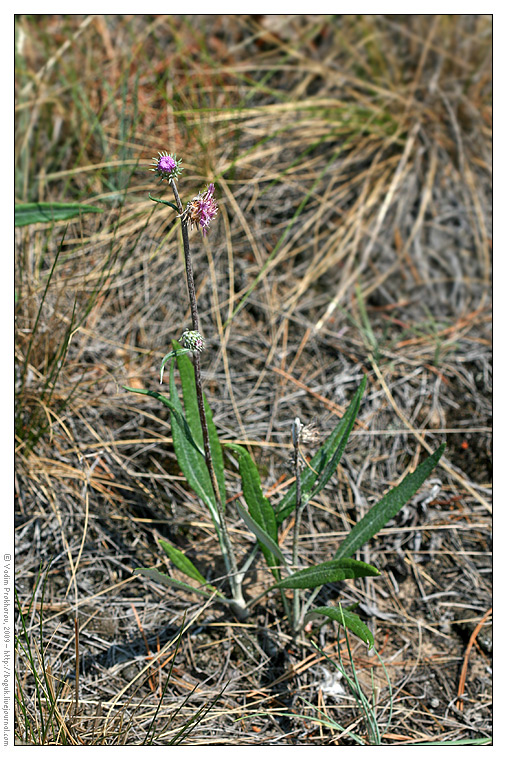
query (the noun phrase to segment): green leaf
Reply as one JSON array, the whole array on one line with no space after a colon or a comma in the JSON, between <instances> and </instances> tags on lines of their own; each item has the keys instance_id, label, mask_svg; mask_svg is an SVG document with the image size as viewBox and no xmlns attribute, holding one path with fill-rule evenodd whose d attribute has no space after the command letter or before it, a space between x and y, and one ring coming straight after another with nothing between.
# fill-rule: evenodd
<instances>
[{"instance_id":1,"label":"green leaf","mask_svg":"<svg viewBox=\"0 0 507 760\"><path fill-rule=\"evenodd\" d=\"M274 543L278 548L278 534L276 518L272 505L262 492L260 477L257 468L248 451L239 445L230 443L226 446L233 451L238 461L238 465L242 483L243 494L249 510L249 514L259 528L272 539ZM260 540L261 550L276 580L281 579L278 567L280 555L269 549L265 541ZM283 555L281 555L284 563Z\"/></svg>"},{"instance_id":2,"label":"green leaf","mask_svg":"<svg viewBox=\"0 0 507 760\"><path fill-rule=\"evenodd\" d=\"M181 431L187 441L201 457L205 457L202 451L198 446L192 435L190 428L184 416L180 404L179 408L170 400L158 392L150 390L133 388L126 386L122 386L122 388L130 392L150 396L160 401L171 410L171 418L176 425Z\"/></svg>"},{"instance_id":3,"label":"green leaf","mask_svg":"<svg viewBox=\"0 0 507 760\"><path fill-rule=\"evenodd\" d=\"M430 474L437 464L445 449L445 442L430 456L420 464L414 472L407 475L400 484L392 489L375 505L369 511L353 528L335 553L334 558L338 559L350 556L374 536L391 520L416 492Z\"/></svg>"},{"instance_id":4,"label":"green leaf","mask_svg":"<svg viewBox=\"0 0 507 760\"><path fill-rule=\"evenodd\" d=\"M203 445L202 432L195 386L195 378L194 367L189 357L182 353L182 348L178 341L172 340L173 349L178 352L176 358L181 380L185 411L185 415L194 436L201 446ZM223 453L211 410L205 395L203 394L204 405L209 437L212 460L219 488L222 504L226 503L226 490Z\"/></svg>"},{"instance_id":5,"label":"green leaf","mask_svg":"<svg viewBox=\"0 0 507 760\"><path fill-rule=\"evenodd\" d=\"M319 587L326 583L342 581L346 579L350 579L368 576L377 576L381 574L376 568L366 563L360 561L349 559L341 559L328 561L296 572L276 584L276 588L309 589Z\"/></svg>"},{"instance_id":6,"label":"green leaf","mask_svg":"<svg viewBox=\"0 0 507 760\"><path fill-rule=\"evenodd\" d=\"M282 564L286 565L287 563L278 545L261 527L247 511L238 503L236 503L237 510L241 517L249 528L258 539L262 549L264 545L273 554L279 559Z\"/></svg>"},{"instance_id":7,"label":"green leaf","mask_svg":"<svg viewBox=\"0 0 507 760\"><path fill-rule=\"evenodd\" d=\"M166 574L159 571L154 568L135 568L133 572L136 575L140 575L149 578L149 579L167 586L180 588L208 598L212 598L212 594L202 589L196 588L184 582L177 580Z\"/></svg>"},{"instance_id":8,"label":"green leaf","mask_svg":"<svg viewBox=\"0 0 507 760\"><path fill-rule=\"evenodd\" d=\"M212 485L202 449L197 453L196 448L189 446L187 438L183 436L178 425L174 425L175 419L171 412L171 421L173 437L173 444L179 465L190 486L198 496L205 503L209 510L216 529L219 536L219 518ZM170 368L170 389L171 401L179 414L183 417L183 409L177 392L174 375L174 360L172 358ZM192 423L188 421L192 436L196 436L199 446L202 447L202 430L195 431L195 419Z\"/></svg>"},{"instance_id":9,"label":"green leaf","mask_svg":"<svg viewBox=\"0 0 507 760\"><path fill-rule=\"evenodd\" d=\"M364 642L368 644L370 650L374 645L374 636L358 615L343 607L337 607L325 606L312 609L305 617L305 622L322 615L338 622L359 637Z\"/></svg>"},{"instance_id":10,"label":"green leaf","mask_svg":"<svg viewBox=\"0 0 507 760\"><path fill-rule=\"evenodd\" d=\"M312 498L316 496L326 485L334 473L342 455L359 410L360 403L366 384L366 376L361 383L344 415L338 424L312 459L310 465L302 470L300 479L301 485L301 503L302 507ZM287 493L277 506L276 517L279 525L296 507L296 484L293 484Z\"/></svg>"},{"instance_id":11,"label":"green leaf","mask_svg":"<svg viewBox=\"0 0 507 760\"><path fill-rule=\"evenodd\" d=\"M153 197L150 192L149 195L150 200L166 205L172 208L179 214L179 210L177 206L171 202L158 198Z\"/></svg>"},{"instance_id":12,"label":"green leaf","mask_svg":"<svg viewBox=\"0 0 507 760\"><path fill-rule=\"evenodd\" d=\"M215 601L225 604L234 606L237 603L227 598L222 594L213 589L213 594L209 592L173 578L170 576L154 568L135 568L132 574L143 576L151 580L169 587L173 587L182 589L186 591L191 592L209 599L214 597Z\"/></svg>"},{"instance_id":13,"label":"green leaf","mask_svg":"<svg viewBox=\"0 0 507 760\"><path fill-rule=\"evenodd\" d=\"M206 580L190 560L186 556L185 554L175 547L170 542L163 540L159 540L159 543L166 554L177 568L191 578L197 581L202 585L214 591L214 587L206 581Z\"/></svg>"},{"instance_id":14,"label":"green leaf","mask_svg":"<svg viewBox=\"0 0 507 760\"><path fill-rule=\"evenodd\" d=\"M359 409L361 400L366 386L367 379L365 375L358 389L341 422L327 440L325 444L329 443L329 458L320 474L316 485L312 491L310 497L312 499L326 486L332 476L335 472L344 450L356 419Z\"/></svg>"},{"instance_id":15,"label":"green leaf","mask_svg":"<svg viewBox=\"0 0 507 760\"><path fill-rule=\"evenodd\" d=\"M190 353L190 349L181 349L181 352L178 352L173 350L164 356L161 362L160 373L160 384L164 383L163 382L164 371L165 365L170 358L178 355L178 353Z\"/></svg>"},{"instance_id":16,"label":"green leaf","mask_svg":"<svg viewBox=\"0 0 507 760\"><path fill-rule=\"evenodd\" d=\"M75 203L33 203L15 204L15 225L16 227L43 222L47 223L69 219L85 213L101 213L102 209L93 206Z\"/></svg>"},{"instance_id":17,"label":"green leaf","mask_svg":"<svg viewBox=\"0 0 507 760\"><path fill-rule=\"evenodd\" d=\"M133 575L143 576L151 580L169 587L179 588L186 591L191 592L209 599L214 598L214 600L220 603L233 606L237 603L232 600L227 598L222 594L213 589L213 594L203 589L194 587L182 581L177 580L166 574L154 568L134 568ZM209 583L207 588L210 588Z\"/></svg>"}]
</instances>

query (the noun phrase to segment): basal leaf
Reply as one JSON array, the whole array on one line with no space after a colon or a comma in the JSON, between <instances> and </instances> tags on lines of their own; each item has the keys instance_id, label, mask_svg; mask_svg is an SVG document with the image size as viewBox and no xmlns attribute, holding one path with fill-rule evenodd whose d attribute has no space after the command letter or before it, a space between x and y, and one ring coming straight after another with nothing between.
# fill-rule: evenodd
<instances>
[{"instance_id":1,"label":"basal leaf","mask_svg":"<svg viewBox=\"0 0 507 760\"><path fill-rule=\"evenodd\" d=\"M184 582L177 580L166 574L161 572L154 568L135 568L134 575L141 575L166 586L180 588L194 593L198 595L210 598L212 594L202 589L196 588Z\"/></svg>"},{"instance_id":2,"label":"basal leaf","mask_svg":"<svg viewBox=\"0 0 507 760\"><path fill-rule=\"evenodd\" d=\"M186 555L181 551L175 547L170 542L163 540L159 540L160 545L173 564L181 571L191 578L197 581L202 585L212 590L215 590L213 586L206 581L206 580Z\"/></svg>"},{"instance_id":3,"label":"basal leaf","mask_svg":"<svg viewBox=\"0 0 507 760\"><path fill-rule=\"evenodd\" d=\"M328 561L315 566L303 569L296 572L276 584L277 588L306 589L310 589L319 587L327 583L368 576L377 576L381 574L376 568L364 562L348 559Z\"/></svg>"},{"instance_id":4,"label":"basal leaf","mask_svg":"<svg viewBox=\"0 0 507 760\"><path fill-rule=\"evenodd\" d=\"M374 636L358 615L341 606L339 607L323 606L311 610L305 617L305 622L316 618L322 615L338 622L356 635L367 644L370 650L374 645Z\"/></svg>"},{"instance_id":5,"label":"basal leaf","mask_svg":"<svg viewBox=\"0 0 507 760\"><path fill-rule=\"evenodd\" d=\"M227 444L228 448L233 451L238 461L238 465L242 483L243 494L251 517L254 521L272 540L278 548L278 535L276 517L272 505L262 492L260 477L257 468L248 451L238 444ZM260 541L260 547L271 570L276 580L281 579L278 569L280 554L276 555L268 547L265 542Z\"/></svg>"},{"instance_id":6,"label":"basal leaf","mask_svg":"<svg viewBox=\"0 0 507 760\"><path fill-rule=\"evenodd\" d=\"M359 410L360 403L366 384L366 377L364 377L349 406L338 424L312 459L310 465L304 468L301 472L300 480L301 484L301 505L303 506L324 488L335 471L342 455ZM293 484L277 507L276 512L277 523L280 524L296 507L296 484Z\"/></svg>"},{"instance_id":7,"label":"basal leaf","mask_svg":"<svg viewBox=\"0 0 507 760\"><path fill-rule=\"evenodd\" d=\"M285 559L279 547L275 542L261 527L247 511L238 503L236 503L237 510L241 517L249 528L258 539L262 550L262 544L273 554L279 559L282 564L287 564Z\"/></svg>"},{"instance_id":8,"label":"basal leaf","mask_svg":"<svg viewBox=\"0 0 507 760\"><path fill-rule=\"evenodd\" d=\"M344 450L356 419L359 410L361 399L365 389L367 379L365 375L352 401L344 415L346 421L343 426L337 426L341 428L330 435L329 458L319 476L315 486L310 495L311 500L325 487L332 476L335 472Z\"/></svg>"},{"instance_id":9,"label":"basal leaf","mask_svg":"<svg viewBox=\"0 0 507 760\"><path fill-rule=\"evenodd\" d=\"M400 484L392 489L375 505L365 515L352 529L335 553L334 558L338 559L350 556L374 536L391 520L416 492L426 479L437 464L445 449L445 442L430 456L420 464L414 472L407 475Z\"/></svg>"}]
</instances>

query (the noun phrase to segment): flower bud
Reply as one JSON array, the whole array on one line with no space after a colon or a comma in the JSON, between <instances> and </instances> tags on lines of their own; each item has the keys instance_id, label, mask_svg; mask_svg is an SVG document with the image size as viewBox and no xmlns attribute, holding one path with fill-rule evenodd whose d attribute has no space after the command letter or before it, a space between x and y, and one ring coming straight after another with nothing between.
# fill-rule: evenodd
<instances>
[{"instance_id":1,"label":"flower bud","mask_svg":"<svg viewBox=\"0 0 507 760\"><path fill-rule=\"evenodd\" d=\"M183 334L180 339L180 341L185 348L192 351L201 352L205 349L205 342L203 338L199 332L195 331L185 330Z\"/></svg>"}]
</instances>

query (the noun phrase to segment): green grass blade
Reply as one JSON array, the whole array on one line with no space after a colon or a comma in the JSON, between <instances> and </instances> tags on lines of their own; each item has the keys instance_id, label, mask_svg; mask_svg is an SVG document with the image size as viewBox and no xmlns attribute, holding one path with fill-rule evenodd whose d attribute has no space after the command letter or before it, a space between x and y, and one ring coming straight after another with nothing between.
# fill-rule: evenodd
<instances>
[{"instance_id":1,"label":"green grass blade","mask_svg":"<svg viewBox=\"0 0 507 760\"><path fill-rule=\"evenodd\" d=\"M185 414L193 435L202 447L202 433L195 386L194 366L188 356L182 351L182 347L177 340L172 340L173 350L178 351L176 358L181 380ZM205 395L203 394L205 413L208 430L212 460L222 502L224 505L226 500L226 489L223 454L216 427L213 420L212 412Z\"/></svg>"},{"instance_id":2,"label":"green grass blade","mask_svg":"<svg viewBox=\"0 0 507 760\"><path fill-rule=\"evenodd\" d=\"M194 728L202 721L222 696L229 685L228 681L221 691L210 702L203 704L195 714L189 719L185 723L178 733L168 743L169 746L181 744L189 735Z\"/></svg>"},{"instance_id":3,"label":"green grass blade","mask_svg":"<svg viewBox=\"0 0 507 760\"><path fill-rule=\"evenodd\" d=\"M347 629L341 603L339 603L340 618L343 626L348 654L353 677L351 678L345 675L346 680L357 703L364 716L370 742L380 744L380 733L376 716L376 710L369 702L361 686L354 661ZM339 647L338 652L340 665L344 674L345 672L341 650ZM357 605L355 604L345 608L346 612L352 613ZM372 697L374 701L375 690L372 683ZM372 675L374 670L371 670Z\"/></svg>"},{"instance_id":4,"label":"green grass blade","mask_svg":"<svg viewBox=\"0 0 507 760\"><path fill-rule=\"evenodd\" d=\"M448 740L428 742L417 741L405 746L469 746L488 745L492 744L492 737L481 737L483 738L472 739L452 740Z\"/></svg>"},{"instance_id":5,"label":"green grass blade","mask_svg":"<svg viewBox=\"0 0 507 760\"><path fill-rule=\"evenodd\" d=\"M335 553L334 558L338 559L352 555L392 519L417 491L437 464L445 449L445 442L430 456L420 464L414 472L407 475L400 484L392 489L375 505L369 511L353 528Z\"/></svg>"},{"instance_id":6,"label":"green grass blade","mask_svg":"<svg viewBox=\"0 0 507 760\"><path fill-rule=\"evenodd\" d=\"M374 638L372 633L359 617L358 615L342 607L323 606L311 610L305 617L305 622L322 615L338 622L352 632L368 645L370 650L374 645Z\"/></svg>"},{"instance_id":7,"label":"green grass blade","mask_svg":"<svg viewBox=\"0 0 507 760\"><path fill-rule=\"evenodd\" d=\"M48 223L58 221L62 221L73 218L85 213L102 213L102 209L89 205L72 202L73 203L31 203L15 204L15 226L18 227L38 223Z\"/></svg>"},{"instance_id":8,"label":"green grass blade","mask_svg":"<svg viewBox=\"0 0 507 760\"><path fill-rule=\"evenodd\" d=\"M186 613L184 613L174 651L174 655L172 656L169 671L157 707L142 743L142 745L150 745L149 736L154 729L159 711L163 703L166 692L171 678L176 657L180 647L182 637L184 630L186 618Z\"/></svg>"},{"instance_id":9,"label":"green grass blade","mask_svg":"<svg viewBox=\"0 0 507 760\"><path fill-rule=\"evenodd\" d=\"M310 498L314 498L326 485L335 471L346 445L349 436L358 413L361 400L366 384L366 377L364 377L349 406L338 424L312 459L311 466L304 468L301 473L301 505L306 504ZM296 487L294 483L277 507L276 516L279 525L296 507Z\"/></svg>"},{"instance_id":10,"label":"green grass blade","mask_svg":"<svg viewBox=\"0 0 507 760\"><path fill-rule=\"evenodd\" d=\"M50 285L52 281L65 238L66 230L65 230L60 241L44 290L39 306L35 321L31 331L31 335L25 357L21 374L21 390L19 395L21 396L25 386L25 381L27 368L35 338L37 334L39 323Z\"/></svg>"},{"instance_id":11,"label":"green grass blade","mask_svg":"<svg viewBox=\"0 0 507 760\"><path fill-rule=\"evenodd\" d=\"M340 648L338 651L339 665L312 640L312 645L330 664L334 668L338 671L345 680L351 691L352 695L363 714L367 726L370 739L373 737L374 743L381 744L381 736L376 716L377 713L375 705L371 706L362 689L355 666L348 635L346 627L344 631L349 656L349 660L352 670L353 678L350 677L346 671ZM389 716L386 724L383 723L384 733L388 732L391 722L393 705L392 694L392 688L388 672L378 652L375 650L374 654L377 658L384 673L389 693ZM352 611L357 605L353 605L346 608L348 611ZM375 689L372 683L372 697L374 703L374 697ZM373 668L371 672L373 677Z\"/></svg>"},{"instance_id":12,"label":"green grass blade","mask_svg":"<svg viewBox=\"0 0 507 760\"><path fill-rule=\"evenodd\" d=\"M32 650L31 643L22 606L18 596L16 588L14 588L14 595L22 630L22 636L26 646L22 645L21 636L16 635L15 640L17 645L22 650L25 657L28 662L28 668L31 672L34 679L36 698L36 709L38 709L40 725L39 731L45 734L45 712L43 709L42 691L43 685L40 680ZM34 594L39 581L39 577L34 588ZM31 597L30 608L33 600L33 596Z\"/></svg>"},{"instance_id":13,"label":"green grass blade","mask_svg":"<svg viewBox=\"0 0 507 760\"><path fill-rule=\"evenodd\" d=\"M248 451L238 444L227 444L227 447L233 451L238 461L238 465L242 483L243 494L248 507L250 516L256 524L274 543L278 548L278 534L276 517L272 505L262 492L260 477L257 468ZM261 550L276 580L281 578L277 567L281 556L284 563L283 555L274 553L267 545L265 541L259 539ZM258 538L260 537L253 531Z\"/></svg>"},{"instance_id":14,"label":"green grass blade","mask_svg":"<svg viewBox=\"0 0 507 760\"><path fill-rule=\"evenodd\" d=\"M359 744L364 746L365 742L357 735L353 733L350 729L345 727L338 723L332 718L322 718L311 715L294 713L275 710L268 712L258 711L260 712L249 713L249 718L260 717L267 717L271 718L278 717L287 717L293 719L298 719L306 722L312 722L334 730L338 730L342 732L353 739ZM301 699L311 708L315 709L313 705L303 698ZM318 715L326 715L322 711L317 708ZM244 720L244 718L237 718L236 721Z\"/></svg>"},{"instance_id":15,"label":"green grass blade","mask_svg":"<svg viewBox=\"0 0 507 760\"><path fill-rule=\"evenodd\" d=\"M294 573L276 584L277 588L308 589L316 588L330 582L336 582L360 577L373 576L377 576L381 574L376 568L364 562L348 559L340 559L321 563L315 566L303 569Z\"/></svg>"}]
</instances>

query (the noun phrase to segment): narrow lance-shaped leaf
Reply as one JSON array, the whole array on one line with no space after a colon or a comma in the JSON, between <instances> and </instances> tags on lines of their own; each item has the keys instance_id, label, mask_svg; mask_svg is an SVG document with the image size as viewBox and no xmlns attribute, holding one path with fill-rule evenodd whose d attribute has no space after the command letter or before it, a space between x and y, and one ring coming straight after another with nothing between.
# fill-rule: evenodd
<instances>
[{"instance_id":1,"label":"narrow lance-shaped leaf","mask_svg":"<svg viewBox=\"0 0 507 760\"><path fill-rule=\"evenodd\" d=\"M233 451L238 461L238 465L242 483L243 494L249 510L250 515L260 529L271 538L278 547L278 535L276 517L272 505L262 492L260 477L256 466L247 450L236 444L227 444L228 448ZM280 555L276 555L269 549L264 541L260 543L261 550L276 580L280 580L280 574L278 568Z\"/></svg>"},{"instance_id":2,"label":"narrow lance-shaped leaf","mask_svg":"<svg viewBox=\"0 0 507 760\"><path fill-rule=\"evenodd\" d=\"M202 451L199 447L193 436L189 426L183 414L183 411L180 404L179 408L169 399L168 399L159 392L150 390L133 388L126 386L122 386L125 390L142 395L148 395L158 400L171 410L171 417L174 421L187 441L202 458L204 455Z\"/></svg>"},{"instance_id":3,"label":"narrow lance-shaped leaf","mask_svg":"<svg viewBox=\"0 0 507 760\"><path fill-rule=\"evenodd\" d=\"M367 644L370 650L374 645L374 636L362 620L354 613L341 606L339 607L324 606L312 609L305 617L305 622L316 618L322 615L336 621L344 626L356 635Z\"/></svg>"},{"instance_id":4,"label":"narrow lance-shaped leaf","mask_svg":"<svg viewBox=\"0 0 507 760\"><path fill-rule=\"evenodd\" d=\"M191 349L181 349L181 351L172 350L165 355L161 361L160 372L160 384L164 383L163 382L165 364L169 361L170 358L175 357L180 353L184 354L185 353L189 353Z\"/></svg>"},{"instance_id":5,"label":"narrow lance-shaped leaf","mask_svg":"<svg viewBox=\"0 0 507 760\"><path fill-rule=\"evenodd\" d=\"M33 203L15 204L15 226L18 227L36 223L48 223L58 221L62 221L76 217L86 213L102 213L102 209L94 206L72 202L70 203L51 203L43 202L41 203Z\"/></svg>"},{"instance_id":6,"label":"narrow lance-shaped leaf","mask_svg":"<svg viewBox=\"0 0 507 760\"><path fill-rule=\"evenodd\" d=\"M194 436L201 446L203 439L195 385L195 373L193 364L178 341L172 340L173 350L177 352L176 356L182 387L183 398L186 418ZM222 448L213 419L213 415L205 394L203 393L205 414L209 436L211 455L222 503L225 504L226 498L226 488L223 455Z\"/></svg>"},{"instance_id":7,"label":"narrow lance-shaped leaf","mask_svg":"<svg viewBox=\"0 0 507 760\"><path fill-rule=\"evenodd\" d=\"M150 191L149 196L149 198L153 201L162 204L166 205L172 208L179 214L179 210L177 206L173 203L163 199L153 197Z\"/></svg>"},{"instance_id":8,"label":"narrow lance-shaped leaf","mask_svg":"<svg viewBox=\"0 0 507 760\"><path fill-rule=\"evenodd\" d=\"M200 584L213 591L216 589L210 584L209 584L192 562L184 553L175 547L170 542L163 540L159 540L160 545L166 554L175 566L189 577L199 582ZM222 595L219 591L217 595L221 596Z\"/></svg>"},{"instance_id":9,"label":"narrow lance-shaped leaf","mask_svg":"<svg viewBox=\"0 0 507 760\"><path fill-rule=\"evenodd\" d=\"M311 589L319 587L326 583L342 581L346 579L350 579L369 576L377 576L381 574L376 568L366 563L360 561L349 559L342 559L328 561L315 566L299 570L276 584L276 588L307 589Z\"/></svg>"},{"instance_id":10,"label":"narrow lance-shaped leaf","mask_svg":"<svg viewBox=\"0 0 507 760\"><path fill-rule=\"evenodd\" d=\"M263 543L280 561L280 562L286 565L286 561L278 545L273 540L260 526L246 510L238 503L236 503L237 510L241 517L260 542L262 548Z\"/></svg>"},{"instance_id":11,"label":"narrow lance-shaped leaf","mask_svg":"<svg viewBox=\"0 0 507 760\"><path fill-rule=\"evenodd\" d=\"M415 471L407 475L400 484L392 489L375 505L365 515L352 529L335 553L334 558L338 559L351 556L382 529L399 511L417 491L437 464L445 449L445 442L435 452L419 465Z\"/></svg>"},{"instance_id":12,"label":"narrow lance-shaped leaf","mask_svg":"<svg viewBox=\"0 0 507 760\"><path fill-rule=\"evenodd\" d=\"M194 447L189 446L187 438L181 434L180 430L174 423L173 413L171 413L171 420L174 449L177 457L178 463L190 486L204 502L208 508L214 522L217 533L220 537L219 526L219 518L211 481L202 450L198 454ZM170 390L171 400L178 413L183 417L183 409L177 392L174 375L174 357L170 365ZM202 433L200 438L196 438L202 447ZM192 430L192 436L196 430Z\"/></svg>"},{"instance_id":13,"label":"narrow lance-shaped leaf","mask_svg":"<svg viewBox=\"0 0 507 760\"><path fill-rule=\"evenodd\" d=\"M154 568L134 568L134 575L140 575L162 584L166 586L179 588L186 591L190 591L200 596L211 598L212 594L199 588L194 587L184 582L177 580L166 574Z\"/></svg>"},{"instance_id":14,"label":"narrow lance-shaped leaf","mask_svg":"<svg viewBox=\"0 0 507 760\"><path fill-rule=\"evenodd\" d=\"M328 460L320 474L315 486L310 495L311 500L326 486L332 476L335 472L342 455L355 422L359 409L362 396L366 386L366 376L364 376L358 389L350 405L350 415L347 416L347 420L342 430L335 437L331 436L332 442L331 450L332 454Z\"/></svg>"},{"instance_id":15,"label":"narrow lance-shaped leaf","mask_svg":"<svg viewBox=\"0 0 507 760\"><path fill-rule=\"evenodd\" d=\"M335 471L342 455L359 410L360 403L366 384L366 377L364 377L349 406L340 421L311 460L310 465L303 469L300 476L301 490L301 505L304 506L312 498L324 488ZM279 525L296 507L296 484L293 484L276 508L276 518Z\"/></svg>"},{"instance_id":16,"label":"narrow lance-shaped leaf","mask_svg":"<svg viewBox=\"0 0 507 760\"><path fill-rule=\"evenodd\" d=\"M192 592L207 599L213 598L220 603L230 605L235 605L234 601L227 598L219 593L211 593L203 589L194 587L182 581L177 580L166 574L154 568L135 568L133 574L137 576L142 576L168 587L178 588L188 592Z\"/></svg>"}]
</instances>

